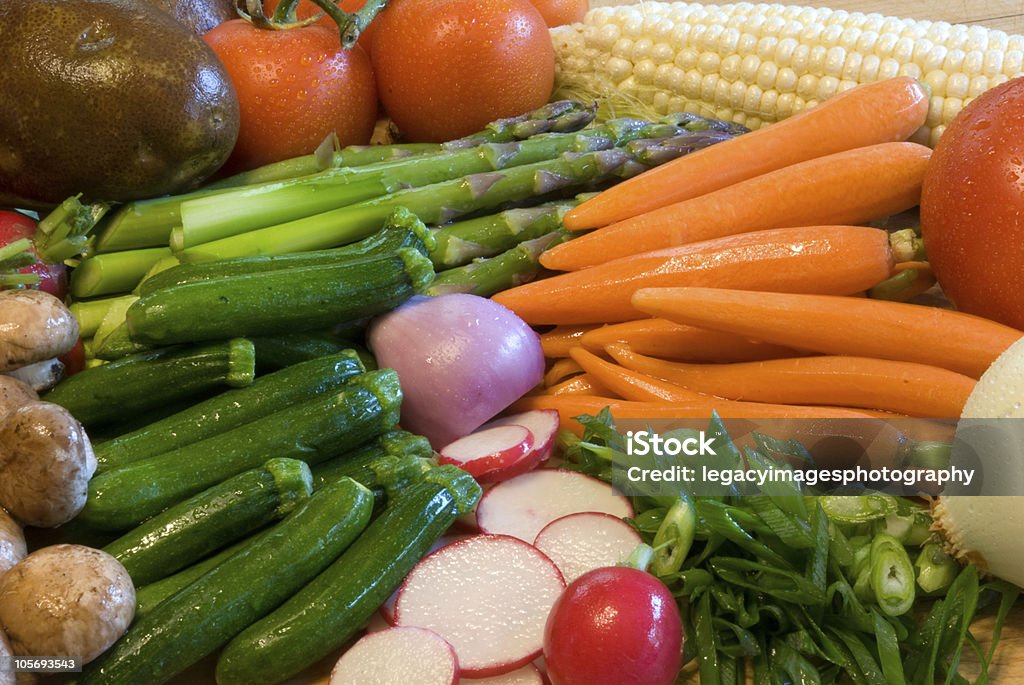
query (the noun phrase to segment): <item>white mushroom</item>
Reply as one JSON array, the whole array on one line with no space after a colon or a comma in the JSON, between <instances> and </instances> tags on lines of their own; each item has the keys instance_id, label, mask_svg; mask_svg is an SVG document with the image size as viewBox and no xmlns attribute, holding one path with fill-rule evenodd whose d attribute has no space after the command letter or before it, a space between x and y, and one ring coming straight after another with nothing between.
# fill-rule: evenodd
<instances>
[{"instance_id":1,"label":"white mushroom","mask_svg":"<svg viewBox=\"0 0 1024 685\"><path fill-rule=\"evenodd\" d=\"M27 546L21 526L4 510L0 508L0 576L24 558L27 553Z\"/></svg>"},{"instance_id":2,"label":"white mushroom","mask_svg":"<svg viewBox=\"0 0 1024 685\"><path fill-rule=\"evenodd\" d=\"M37 401L25 405L0 418L0 504L25 525L52 527L68 522L82 510L87 500L89 482L97 467L96 459L88 437L80 423L64 408L48 402Z\"/></svg>"},{"instance_id":3,"label":"white mushroom","mask_svg":"<svg viewBox=\"0 0 1024 685\"><path fill-rule=\"evenodd\" d=\"M79 323L61 300L46 292L35 290L0 290L0 371L7 371L38 362L55 358L70 351L76 343L79 335Z\"/></svg>"},{"instance_id":4,"label":"white mushroom","mask_svg":"<svg viewBox=\"0 0 1024 685\"><path fill-rule=\"evenodd\" d=\"M6 375L0 375L0 419L10 411L39 399L37 392L25 382L14 377Z\"/></svg>"},{"instance_id":5,"label":"white mushroom","mask_svg":"<svg viewBox=\"0 0 1024 685\"><path fill-rule=\"evenodd\" d=\"M78 545L53 545L32 553L0 578L0 627L7 635L14 653L21 656L79 656L86 664L108 649L125 631L133 619L136 601L135 590L128 573L120 563L110 555L99 550Z\"/></svg>"}]
</instances>

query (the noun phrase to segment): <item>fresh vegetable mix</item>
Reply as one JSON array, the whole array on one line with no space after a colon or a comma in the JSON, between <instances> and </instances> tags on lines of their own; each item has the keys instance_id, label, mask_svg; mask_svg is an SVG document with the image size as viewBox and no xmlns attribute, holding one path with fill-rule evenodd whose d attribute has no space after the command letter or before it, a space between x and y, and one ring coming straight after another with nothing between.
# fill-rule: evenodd
<instances>
[{"instance_id":1,"label":"fresh vegetable mix","mask_svg":"<svg viewBox=\"0 0 1024 685\"><path fill-rule=\"evenodd\" d=\"M129 203L107 217L100 228L95 247L101 253L167 245L172 228L181 224L181 207L184 202L226 193L243 186L255 186L313 175L335 168L361 167L379 162L391 162L414 157L474 147L487 143L509 143L547 132L573 132L590 123L594 114L592 108L574 101L557 101L521 115L491 122L482 130L463 138L439 144L412 143L366 146L351 146L336 150L330 149L324 154L311 154L282 161L229 177L193 192Z\"/></svg>"},{"instance_id":2,"label":"fresh vegetable mix","mask_svg":"<svg viewBox=\"0 0 1024 685\"><path fill-rule=\"evenodd\" d=\"M703 288L638 290L633 297L634 306L649 314L687 324L713 328L770 342L829 354L862 356L922 363L949 369L977 379L1003 351L1023 335L1020 331L979 317L938 308L888 301L801 294L783 294Z\"/></svg>"},{"instance_id":3,"label":"fresh vegetable mix","mask_svg":"<svg viewBox=\"0 0 1024 685\"><path fill-rule=\"evenodd\" d=\"M698 392L729 399L794 404L836 405L884 410L911 416L957 418L975 385L974 379L946 369L911 362L838 355L813 356L752 362L713 364L694 364L664 361L638 354L624 346L613 345L604 348L618 363L631 370L661 378Z\"/></svg>"},{"instance_id":4,"label":"fresh vegetable mix","mask_svg":"<svg viewBox=\"0 0 1024 685\"><path fill-rule=\"evenodd\" d=\"M918 203L925 171L931 152L928 148L914 143L897 142L868 146L805 161L749 179L693 199L667 206L605 227L552 249L540 258L543 265L554 270L576 270L628 255L756 230L792 226L856 224L909 209Z\"/></svg>"},{"instance_id":5,"label":"fresh vegetable mix","mask_svg":"<svg viewBox=\"0 0 1024 685\"><path fill-rule=\"evenodd\" d=\"M817 106L722 146L716 146L664 165L638 179L627 180L587 201L567 214L564 224L571 230L597 228L696 197L787 166L847 150L878 144L906 140L925 123L928 107L928 95L920 83L907 76L880 81L840 93Z\"/></svg>"},{"instance_id":6,"label":"fresh vegetable mix","mask_svg":"<svg viewBox=\"0 0 1024 685\"><path fill-rule=\"evenodd\" d=\"M374 498L367 489L348 479L343 479L321 490L296 509L268 534L227 559L198 580L153 608L118 641L115 647L90 664L79 679L79 683L162 683L221 646L246 627L268 613L325 569L351 544L368 524Z\"/></svg>"},{"instance_id":7,"label":"fresh vegetable mix","mask_svg":"<svg viewBox=\"0 0 1024 685\"><path fill-rule=\"evenodd\" d=\"M507 307L529 323L571 325L621 321L644 317L631 303L630 298L637 289L650 287L695 286L786 292L806 292L847 296L862 291L891 276L893 264L887 232L876 229L853 226L811 226L749 232L619 258L582 270L554 276L498 293L493 299Z\"/></svg>"},{"instance_id":8,"label":"fresh vegetable mix","mask_svg":"<svg viewBox=\"0 0 1024 685\"><path fill-rule=\"evenodd\" d=\"M681 481L656 495L632 497L638 509L633 521L648 545L678 541L681 551L671 562L649 567L685 607L684 620L688 653L696 659L702 683L739 683L748 663L753 665L754 682L843 682L930 684L946 678L955 683L961 654L973 641L967 632L983 604L995 605L996 638L1020 590L1002 581L981 583L977 568L949 566L926 544L930 516L914 501L878 494L859 496L816 496L813 490L795 483L758 497L698 497ZM607 410L579 418L586 429L582 437L562 436L567 467L610 481L612 459L626 454L625 436L617 432ZM790 469L767 454L799 459L804 447L757 434L753 445L742 447L730 441L726 423L713 417L707 431L725 440L723 468L740 467L745 459L756 469ZM937 590L937 599L914 615L910 607L918 606L917 569L923 569L925 582ZM983 681L993 652L978 652ZM558 645L569 639L563 634L553 638Z\"/></svg>"}]
</instances>

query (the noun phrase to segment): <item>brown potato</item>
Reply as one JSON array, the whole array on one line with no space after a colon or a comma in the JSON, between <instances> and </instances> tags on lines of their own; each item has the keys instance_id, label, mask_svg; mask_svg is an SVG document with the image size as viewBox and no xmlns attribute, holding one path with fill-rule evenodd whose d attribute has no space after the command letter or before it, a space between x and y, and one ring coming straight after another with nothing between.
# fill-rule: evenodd
<instances>
[{"instance_id":1,"label":"brown potato","mask_svg":"<svg viewBox=\"0 0 1024 685\"><path fill-rule=\"evenodd\" d=\"M0 474L0 504L25 525L52 527L66 523L79 513L86 503L89 481L98 466L90 441L83 428L66 409L51 403L39 401L22 406L0 419Z\"/></svg>"},{"instance_id":2,"label":"brown potato","mask_svg":"<svg viewBox=\"0 0 1024 685\"><path fill-rule=\"evenodd\" d=\"M33 552L0 578L0 629L6 632L14 653L23 656L80 656L86 664L108 649L125 631L133 619L136 601L135 590L127 571L113 556L99 550L79 545L53 545Z\"/></svg>"},{"instance_id":3,"label":"brown potato","mask_svg":"<svg viewBox=\"0 0 1024 685\"><path fill-rule=\"evenodd\" d=\"M4 510L0 508L0 576L24 558L27 553L27 546L21 526Z\"/></svg>"},{"instance_id":4,"label":"brown potato","mask_svg":"<svg viewBox=\"0 0 1024 685\"><path fill-rule=\"evenodd\" d=\"M9 412L33 401L38 401L39 397L36 391L23 381L12 376L0 375L0 419Z\"/></svg>"},{"instance_id":5,"label":"brown potato","mask_svg":"<svg viewBox=\"0 0 1024 685\"><path fill-rule=\"evenodd\" d=\"M45 292L34 290L0 290L0 371L12 370L29 364L54 358L66 353L76 344L79 334L78 322L67 307L57 298Z\"/></svg>"}]
</instances>

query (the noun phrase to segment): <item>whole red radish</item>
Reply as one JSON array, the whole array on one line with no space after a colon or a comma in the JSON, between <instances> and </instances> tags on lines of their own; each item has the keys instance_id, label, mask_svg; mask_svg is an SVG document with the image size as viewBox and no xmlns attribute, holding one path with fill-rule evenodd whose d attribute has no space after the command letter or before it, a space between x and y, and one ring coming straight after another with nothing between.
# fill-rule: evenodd
<instances>
[{"instance_id":1,"label":"whole red radish","mask_svg":"<svg viewBox=\"0 0 1024 685\"><path fill-rule=\"evenodd\" d=\"M339 31L318 25L278 30L259 28L243 19L226 21L202 37L222 61L238 94L240 109L240 126L238 140L222 172L234 173L289 158L312 153L327 135L335 132L342 146L368 143L376 123L377 105L375 80L369 58L359 45L342 50Z\"/></svg>"},{"instance_id":2,"label":"whole red radish","mask_svg":"<svg viewBox=\"0 0 1024 685\"><path fill-rule=\"evenodd\" d=\"M39 278L39 282L29 287L47 292L63 300L67 293L68 280L66 266L62 263L53 264L44 262L39 259L34 244L28 249L31 253L36 254L36 262L16 270L22 274L36 274ZM33 240L37 229L37 224L29 217L19 212L7 211L0 211L0 248L22 239Z\"/></svg>"},{"instance_id":3,"label":"whole red radish","mask_svg":"<svg viewBox=\"0 0 1024 685\"><path fill-rule=\"evenodd\" d=\"M944 132L930 159L924 181L921 204L921 225L928 259L944 292L960 310L1024 329L1024 291L1020 287L1020 275L1024 269L1024 81L1023 77L1014 79L985 92L965 107Z\"/></svg>"},{"instance_id":4,"label":"whole red radish","mask_svg":"<svg viewBox=\"0 0 1024 685\"><path fill-rule=\"evenodd\" d=\"M661 581L646 572L626 567L608 567L588 572L570 584L552 609L545 629L544 654L549 678L553 685L671 685L676 682L681 665L683 636L681 618L675 599Z\"/></svg>"}]
</instances>

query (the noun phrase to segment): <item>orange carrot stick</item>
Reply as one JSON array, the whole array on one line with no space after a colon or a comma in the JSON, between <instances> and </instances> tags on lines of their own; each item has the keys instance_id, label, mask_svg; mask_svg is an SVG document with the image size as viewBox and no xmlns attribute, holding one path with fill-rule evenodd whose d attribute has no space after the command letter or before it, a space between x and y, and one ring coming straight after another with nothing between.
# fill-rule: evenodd
<instances>
[{"instance_id":1,"label":"orange carrot stick","mask_svg":"<svg viewBox=\"0 0 1024 685\"><path fill-rule=\"evenodd\" d=\"M556 270L577 270L620 257L734 234L785 226L804 226L820 224L859 224L876 217L897 213L918 205L925 169L931 152L929 148L913 143L886 143L842 152L796 164L732 185L696 198L673 204L600 229L549 249L539 258L544 267Z\"/></svg>"},{"instance_id":2,"label":"orange carrot stick","mask_svg":"<svg viewBox=\"0 0 1024 685\"><path fill-rule=\"evenodd\" d=\"M544 375L543 382L544 386L549 387L556 385L574 375L582 372L582 370L576 362L569 358L557 359L549 368Z\"/></svg>"},{"instance_id":3,"label":"orange carrot stick","mask_svg":"<svg viewBox=\"0 0 1024 685\"><path fill-rule=\"evenodd\" d=\"M603 385L599 383L589 374L583 373L571 377L544 390L538 394L557 395L598 395L611 397L616 395Z\"/></svg>"},{"instance_id":4,"label":"orange carrot stick","mask_svg":"<svg viewBox=\"0 0 1024 685\"><path fill-rule=\"evenodd\" d=\"M905 140L925 123L929 102L927 94L917 81L908 77L898 77L856 87L837 95L818 105L780 122L672 161L618 184L571 210L564 218L564 225L571 230L592 229L633 217L673 203L684 201L793 164L851 149L877 144Z\"/></svg>"},{"instance_id":5,"label":"orange carrot stick","mask_svg":"<svg viewBox=\"0 0 1024 685\"><path fill-rule=\"evenodd\" d=\"M541 347L546 358L565 358L572 347L578 346L583 335L593 329L595 326L559 326L540 335Z\"/></svg>"},{"instance_id":6,"label":"orange carrot stick","mask_svg":"<svg viewBox=\"0 0 1024 685\"><path fill-rule=\"evenodd\" d=\"M650 314L686 324L718 329L782 345L789 345L828 354L857 356L918 362L952 370L977 379L1001 353L1024 334L1016 329L976 316L933 307L880 300L819 295L769 293L705 288L662 288L638 290L632 300L636 307Z\"/></svg>"},{"instance_id":7,"label":"orange carrot stick","mask_svg":"<svg viewBox=\"0 0 1024 685\"><path fill-rule=\"evenodd\" d=\"M561 274L522 285L496 294L492 298L531 324L580 324L624 321L644 317L629 303L632 293L642 287L706 286L757 290L847 295L864 290L891 276L893 261L887 233L879 229L856 226L816 226L765 230L720 238L629 256L579 271Z\"/></svg>"},{"instance_id":8,"label":"orange carrot stick","mask_svg":"<svg viewBox=\"0 0 1024 685\"><path fill-rule=\"evenodd\" d=\"M706 401L712 398L679 385L631 370L604 360L578 346L570 351L570 355L584 370L590 376L606 387L611 389L613 393L627 400L644 401L664 401L677 402Z\"/></svg>"},{"instance_id":9,"label":"orange carrot stick","mask_svg":"<svg viewBox=\"0 0 1024 685\"><path fill-rule=\"evenodd\" d=\"M562 428L581 434L582 428L572 418L584 414L595 415L605 407L609 407L615 419L710 419L713 410L725 419L791 418L814 419L874 419L879 417L878 413L835 407L814 407L731 401L713 398L703 402L637 402L597 396L573 395L526 395L509 408L508 412L518 412L536 409L554 409L559 412Z\"/></svg>"},{"instance_id":10,"label":"orange carrot stick","mask_svg":"<svg viewBox=\"0 0 1024 685\"><path fill-rule=\"evenodd\" d=\"M744 337L725 332L679 324L663 319L649 318L594 328L580 337L579 343L588 350L601 352L606 346L617 343L628 344L635 352L659 358L696 362L735 362L798 356L798 352L791 348L754 341Z\"/></svg>"},{"instance_id":11,"label":"orange carrot stick","mask_svg":"<svg viewBox=\"0 0 1024 685\"><path fill-rule=\"evenodd\" d=\"M666 361L634 353L627 346L613 345L606 349L618 363L627 369L659 378L698 392L730 399L785 404L836 405L895 412L912 416L947 418L959 417L966 401L976 384L975 380L950 370L918 363L834 355L727 364L690 364ZM573 357L584 369L591 370L574 353Z\"/></svg>"}]
</instances>

